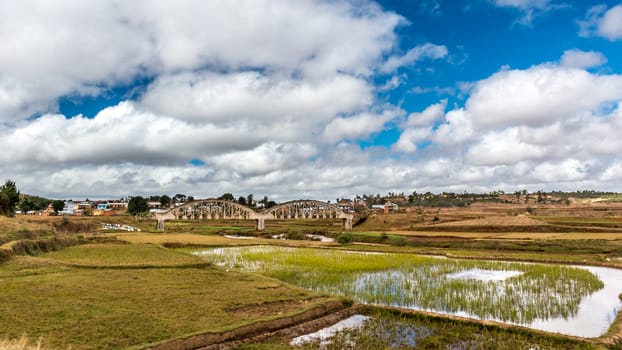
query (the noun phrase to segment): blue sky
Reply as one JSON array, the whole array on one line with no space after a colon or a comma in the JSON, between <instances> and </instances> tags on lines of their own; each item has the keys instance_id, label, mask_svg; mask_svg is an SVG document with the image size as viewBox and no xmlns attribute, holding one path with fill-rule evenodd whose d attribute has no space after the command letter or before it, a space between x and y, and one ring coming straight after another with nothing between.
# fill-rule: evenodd
<instances>
[{"instance_id":1,"label":"blue sky","mask_svg":"<svg viewBox=\"0 0 622 350\"><path fill-rule=\"evenodd\" d=\"M618 131L622 124L622 2L570 2L549 0L405 1L320 0L276 1L134 1L99 0L87 3L72 1L0 3L0 40L0 148L0 176L16 180L22 192L61 198L88 198L183 193L197 197L217 196L223 193L268 195L277 200L300 198L332 199L356 194L417 191L566 190L597 189L622 191L622 142Z\"/></svg>"}]
</instances>

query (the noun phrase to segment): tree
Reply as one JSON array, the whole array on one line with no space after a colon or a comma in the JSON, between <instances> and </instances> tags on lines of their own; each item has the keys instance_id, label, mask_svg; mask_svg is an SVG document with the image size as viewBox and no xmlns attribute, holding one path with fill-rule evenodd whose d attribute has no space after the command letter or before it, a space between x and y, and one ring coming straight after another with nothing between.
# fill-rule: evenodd
<instances>
[{"instance_id":1,"label":"tree","mask_svg":"<svg viewBox=\"0 0 622 350\"><path fill-rule=\"evenodd\" d=\"M269 200L267 196L264 196L262 200L258 201L261 203L262 203L265 209L272 207L276 205L276 202Z\"/></svg>"},{"instance_id":2,"label":"tree","mask_svg":"<svg viewBox=\"0 0 622 350\"><path fill-rule=\"evenodd\" d=\"M233 195L234 194L229 193L225 193L218 199L229 201L234 201L235 199Z\"/></svg>"},{"instance_id":3,"label":"tree","mask_svg":"<svg viewBox=\"0 0 622 350\"><path fill-rule=\"evenodd\" d=\"M171 198L167 195L161 195L159 201L162 207L169 207L171 203Z\"/></svg>"},{"instance_id":4,"label":"tree","mask_svg":"<svg viewBox=\"0 0 622 350\"><path fill-rule=\"evenodd\" d=\"M239 197L237 202L242 205L246 205L246 198L243 196L241 196Z\"/></svg>"},{"instance_id":5,"label":"tree","mask_svg":"<svg viewBox=\"0 0 622 350\"><path fill-rule=\"evenodd\" d=\"M254 205L253 194L249 194L246 199L247 205L250 207L254 207Z\"/></svg>"},{"instance_id":6,"label":"tree","mask_svg":"<svg viewBox=\"0 0 622 350\"><path fill-rule=\"evenodd\" d=\"M37 211L42 210L48 207L51 202L51 200L42 197L25 195L21 198L18 206L23 213L27 213L29 211Z\"/></svg>"},{"instance_id":7,"label":"tree","mask_svg":"<svg viewBox=\"0 0 622 350\"><path fill-rule=\"evenodd\" d=\"M65 206L65 202L61 200L56 200L52 201L52 206L54 210L55 213L57 213L63 210Z\"/></svg>"},{"instance_id":8,"label":"tree","mask_svg":"<svg viewBox=\"0 0 622 350\"><path fill-rule=\"evenodd\" d=\"M15 182L10 180L6 180L5 184L0 188L0 213L6 216L10 216L10 217L15 215L15 208L19 201L19 191L17 190Z\"/></svg>"},{"instance_id":9,"label":"tree","mask_svg":"<svg viewBox=\"0 0 622 350\"><path fill-rule=\"evenodd\" d=\"M128 212L133 215L136 215L147 212L149 208L148 207L147 201L141 196L137 196L131 198L128 204Z\"/></svg>"},{"instance_id":10,"label":"tree","mask_svg":"<svg viewBox=\"0 0 622 350\"><path fill-rule=\"evenodd\" d=\"M537 191L537 202L540 203L544 203L545 201L545 196L544 198L542 190L538 190L540 191Z\"/></svg>"},{"instance_id":11,"label":"tree","mask_svg":"<svg viewBox=\"0 0 622 350\"><path fill-rule=\"evenodd\" d=\"M186 201L186 195L180 194L176 194L173 198L176 203L182 203Z\"/></svg>"}]
</instances>

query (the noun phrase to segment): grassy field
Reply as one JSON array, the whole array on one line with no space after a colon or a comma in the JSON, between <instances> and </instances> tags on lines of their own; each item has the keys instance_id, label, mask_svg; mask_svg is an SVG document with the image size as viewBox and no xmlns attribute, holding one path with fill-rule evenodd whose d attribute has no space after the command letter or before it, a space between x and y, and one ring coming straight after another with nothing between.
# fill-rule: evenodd
<instances>
[{"instance_id":1,"label":"grassy field","mask_svg":"<svg viewBox=\"0 0 622 350\"><path fill-rule=\"evenodd\" d=\"M29 339L43 339L43 348L62 349L66 348L83 349L138 348L147 344L199 333L231 329L256 321L296 313L330 299L286 284L277 280L210 267L162 268L196 262L194 257L156 247L135 245L105 245L76 247L36 257L18 256L0 265L0 325L0 339L18 339L26 334ZM68 262L83 265L80 269L63 265ZM130 267L138 265L144 268L117 268L121 266ZM149 263L159 268L148 268ZM90 265L99 268L84 268Z\"/></svg>"},{"instance_id":2,"label":"grassy field","mask_svg":"<svg viewBox=\"0 0 622 350\"><path fill-rule=\"evenodd\" d=\"M194 245L212 245L217 246L257 244L268 240L260 238L254 237L246 239L237 239L216 235L205 235L189 233L162 233L158 234L142 233L122 233L113 235L120 240L132 243L159 244L168 244L172 243Z\"/></svg>"},{"instance_id":3,"label":"grassy field","mask_svg":"<svg viewBox=\"0 0 622 350\"><path fill-rule=\"evenodd\" d=\"M159 244L175 246L233 246L256 245L260 244L289 245L297 246L300 245L317 247L328 246L337 246L337 243L325 243L317 241L303 240L299 241L295 240L289 240L269 239L258 237L233 238L217 235L207 235L183 233L175 234L166 233L162 234L134 233L125 233L123 234L115 234L114 237L125 242L145 244Z\"/></svg>"},{"instance_id":4,"label":"grassy field","mask_svg":"<svg viewBox=\"0 0 622 350\"><path fill-rule=\"evenodd\" d=\"M62 249L63 245L50 245L56 252L40 253L42 249L22 250L19 254L38 254L34 256L15 256L0 265L0 344L18 344L24 335L31 341L24 348L36 348L38 339L44 339L41 348L135 348L141 345L208 331L230 329L258 320L300 311L327 299L269 278L203 266L198 258L158 246L213 246L270 245L316 247L336 249L442 255L472 258L599 264L622 267L622 206L595 204L589 207L534 206L529 224L521 226L507 226L518 221L515 216L524 216L526 208L518 206L508 207L501 205L460 208L425 208L423 212L374 216L358 226L349 234L356 238L349 244L325 243L302 240L281 240L261 238L273 234L294 232L323 234L337 238L341 233L340 222L328 220L292 221L267 221L266 233L253 231L253 221L167 221L165 232L155 230L155 221L128 216L106 217L71 217L67 226L58 225L64 218L24 216L12 218L0 217L0 247L6 251L26 240L32 242L60 238L96 243ZM106 231L101 229L101 223L115 223L139 227L141 232ZM228 238L223 235L256 236L249 239ZM92 227L89 232L71 232L85 227Z\"/></svg>"},{"instance_id":5,"label":"grassy field","mask_svg":"<svg viewBox=\"0 0 622 350\"><path fill-rule=\"evenodd\" d=\"M41 258L48 259L74 266L99 268L142 267L183 267L200 265L205 262L196 257L167 249L154 245L106 244L90 244L71 247L43 255Z\"/></svg>"}]
</instances>

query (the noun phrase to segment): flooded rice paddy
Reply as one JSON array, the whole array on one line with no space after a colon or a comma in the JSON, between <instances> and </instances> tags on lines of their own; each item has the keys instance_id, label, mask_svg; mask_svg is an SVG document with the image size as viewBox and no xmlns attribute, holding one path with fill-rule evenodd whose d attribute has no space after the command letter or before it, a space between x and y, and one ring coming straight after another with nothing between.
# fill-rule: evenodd
<instances>
[{"instance_id":1,"label":"flooded rice paddy","mask_svg":"<svg viewBox=\"0 0 622 350\"><path fill-rule=\"evenodd\" d=\"M404 254L349 252L319 249L256 246L207 249L193 252L218 265L266 275L312 290L346 297L361 303L388 305L516 324L538 329L585 337L596 337L604 333L613 321L622 303L617 297L622 290L622 271L609 268L451 259Z\"/></svg>"},{"instance_id":2,"label":"flooded rice paddy","mask_svg":"<svg viewBox=\"0 0 622 350\"><path fill-rule=\"evenodd\" d=\"M365 315L354 315L346 319L340 321L332 326L324 328L316 332L300 336L293 339L290 343L292 345L302 345L306 343L318 342L320 346L324 346L328 344L333 336L339 332L346 330L359 329L363 327L365 321L369 321L370 317Z\"/></svg>"}]
</instances>

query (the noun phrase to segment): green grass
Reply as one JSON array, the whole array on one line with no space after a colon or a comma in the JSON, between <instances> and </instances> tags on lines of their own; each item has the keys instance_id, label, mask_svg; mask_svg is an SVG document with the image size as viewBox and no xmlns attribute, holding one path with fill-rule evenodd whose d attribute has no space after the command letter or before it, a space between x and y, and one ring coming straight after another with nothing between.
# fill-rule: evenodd
<instances>
[{"instance_id":1,"label":"green grass","mask_svg":"<svg viewBox=\"0 0 622 350\"><path fill-rule=\"evenodd\" d=\"M196 257L167 249L154 245L114 244L90 244L71 247L46 254L45 258L61 262L66 264L90 267L166 267L196 265L204 261Z\"/></svg>"},{"instance_id":2,"label":"green grass","mask_svg":"<svg viewBox=\"0 0 622 350\"><path fill-rule=\"evenodd\" d=\"M64 349L98 349L139 348L147 344L199 333L232 329L259 320L270 319L298 312L329 299L273 279L210 267L196 268L91 269L70 267L57 262L69 262L98 265L126 263L139 264L144 262L172 265L196 260L177 252L168 252L159 248L134 245L104 245L99 252L96 246L76 247L55 253L41 254L37 257L18 256L0 265L0 339L16 339L25 335L30 339L43 338L43 348Z\"/></svg>"}]
</instances>

